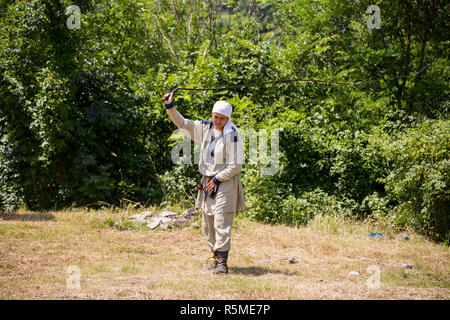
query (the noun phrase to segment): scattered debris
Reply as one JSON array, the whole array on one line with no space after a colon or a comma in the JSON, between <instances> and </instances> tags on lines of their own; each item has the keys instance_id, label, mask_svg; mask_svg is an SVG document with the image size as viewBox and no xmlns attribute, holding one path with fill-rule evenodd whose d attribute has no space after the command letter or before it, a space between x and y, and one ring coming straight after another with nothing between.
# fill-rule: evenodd
<instances>
[{"instance_id":1,"label":"scattered debris","mask_svg":"<svg viewBox=\"0 0 450 320\"><path fill-rule=\"evenodd\" d=\"M372 239L377 239L384 240L385 238L385 236L383 234L379 233L377 233L371 232L368 238L369 240Z\"/></svg>"},{"instance_id":2,"label":"scattered debris","mask_svg":"<svg viewBox=\"0 0 450 320\"><path fill-rule=\"evenodd\" d=\"M399 234L396 238L396 240L401 241L406 241L410 240L410 236L407 234Z\"/></svg>"},{"instance_id":3,"label":"scattered debris","mask_svg":"<svg viewBox=\"0 0 450 320\"><path fill-rule=\"evenodd\" d=\"M348 273L348 276L356 276L360 275L360 273L356 271L352 271Z\"/></svg>"},{"instance_id":4,"label":"scattered debris","mask_svg":"<svg viewBox=\"0 0 450 320\"><path fill-rule=\"evenodd\" d=\"M402 267L406 269L411 269L415 268L415 266L410 264L403 264Z\"/></svg>"},{"instance_id":5,"label":"scattered debris","mask_svg":"<svg viewBox=\"0 0 450 320\"><path fill-rule=\"evenodd\" d=\"M158 214L159 217L164 217L171 218L177 216L178 216L178 214L174 212L168 211L164 211Z\"/></svg>"},{"instance_id":6,"label":"scattered debris","mask_svg":"<svg viewBox=\"0 0 450 320\"><path fill-rule=\"evenodd\" d=\"M159 226L163 229L166 230L170 228L171 226L172 219L171 218L163 217L153 217L155 218L151 218L151 222L150 223L152 227L151 229L153 229ZM149 224L146 225L149 226Z\"/></svg>"},{"instance_id":7,"label":"scattered debris","mask_svg":"<svg viewBox=\"0 0 450 320\"><path fill-rule=\"evenodd\" d=\"M198 213L196 209L195 208L191 208L189 209L188 209L181 214L183 216L186 218L192 219L190 218L192 218Z\"/></svg>"},{"instance_id":8,"label":"scattered debris","mask_svg":"<svg viewBox=\"0 0 450 320\"><path fill-rule=\"evenodd\" d=\"M198 214L198 211L194 208L190 208L184 212L180 215L174 212L168 211L164 211L160 213L155 215L151 211L146 211L139 214L135 214L127 218L128 220L145 225L150 229L155 229L159 227L164 230L169 229L173 227L178 227L187 226L191 224L194 225L193 220L194 216Z\"/></svg>"},{"instance_id":9,"label":"scattered debris","mask_svg":"<svg viewBox=\"0 0 450 320\"><path fill-rule=\"evenodd\" d=\"M150 229L154 229L160 224L160 220L155 219L155 220L150 221L147 223L147 227Z\"/></svg>"},{"instance_id":10,"label":"scattered debris","mask_svg":"<svg viewBox=\"0 0 450 320\"><path fill-rule=\"evenodd\" d=\"M292 264L298 263L296 262L298 261L294 258L296 257L290 256L287 257L289 263Z\"/></svg>"},{"instance_id":11,"label":"scattered debris","mask_svg":"<svg viewBox=\"0 0 450 320\"><path fill-rule=\"evenodd\" d=\"M145 220L153 215L153 213L149 211L145 211L139 214L136 214L129 217L128 216L128 220L135 220L137 222L145 223Z\"/></svg>"}]
</instances>

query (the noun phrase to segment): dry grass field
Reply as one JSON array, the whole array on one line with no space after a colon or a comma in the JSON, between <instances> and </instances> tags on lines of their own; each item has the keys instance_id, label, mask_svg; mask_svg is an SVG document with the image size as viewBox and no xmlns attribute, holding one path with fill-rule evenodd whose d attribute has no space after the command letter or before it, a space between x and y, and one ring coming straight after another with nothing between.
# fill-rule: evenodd
<instances>
[{"instance_id":1,"label":"dry grass field","mask_svg":"<svg viewBox=\"0 0 450 320\"><path fill-rule=\"evenodd\" d=\"M166 230L151 230L143 228L124 230L108 226L104 222L111 218L118 221L132 214L126 211L96 210L69 210L54 212L30 212L0 213L0 299L296 299L450 299L449 258L448 247L437 244L412 233L410 241L397 241L394 234L380 224L350 223L334 218L317 217L307 226L298 228L281 225L268 225L252 221L242 217L236 217L232 231L232 247L229 260L230 274L220 276L199 269L210 255L200 229L195 227ZM367 239L371 231L385 233L386 240Z\"/></svg>"}]
</instances>

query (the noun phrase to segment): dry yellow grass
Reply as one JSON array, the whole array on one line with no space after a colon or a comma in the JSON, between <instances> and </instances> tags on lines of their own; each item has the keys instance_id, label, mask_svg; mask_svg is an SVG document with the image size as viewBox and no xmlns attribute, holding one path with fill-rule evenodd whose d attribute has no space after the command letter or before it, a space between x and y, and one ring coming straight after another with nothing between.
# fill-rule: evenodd
<instances>
[{"instance_id":1,"label":"dry yellow grass","mask_svg":"<svg viewBox=\"0 0 450 320\"><path fill-rule=\"evenodd\" d=\"M401 242L391 238L383 241L366 239L373 225L348 223L336 219L319 217L308 226L298 228L280 225L275 226L262 224L243 218L236 218L232 230L232 247L229 260L230 274L216 277L212 272L199 269L210 255L200 229L192 227L167 231L139 229L124 231L109 227L99 227L99 223L110 217L121 219L131 214L126 212L70 210L44 213L23 212L0 214L0 299L450 299L449 249L413 234L410 241ZM371 265L380 271L379 287L369 287L367 280L376 275L367 271ZM67 272L70 265L79 268L80 289L70 287L76 282L76 274ZM412 269L404 268L405 264L411 265ZM360 274L350 276L352 270ZM289 258L296 259L291 264Z\"/></svg>"}]
</instances>

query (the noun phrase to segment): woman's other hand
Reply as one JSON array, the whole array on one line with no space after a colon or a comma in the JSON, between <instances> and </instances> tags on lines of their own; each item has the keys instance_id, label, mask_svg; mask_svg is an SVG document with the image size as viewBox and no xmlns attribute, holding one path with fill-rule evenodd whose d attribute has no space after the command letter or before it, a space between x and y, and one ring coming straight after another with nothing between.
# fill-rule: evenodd
<instances>
[{"instance_id":1,"label":"woman's other hand","mask_svg":"<svg viewBox=\"0 0 450 320\"><path fill-rule=\"evenodd\" d=\"M211 180L205 187L205 189L208 193L212 190L217 191L217 185Z\"/></svg>"}]
</instances>

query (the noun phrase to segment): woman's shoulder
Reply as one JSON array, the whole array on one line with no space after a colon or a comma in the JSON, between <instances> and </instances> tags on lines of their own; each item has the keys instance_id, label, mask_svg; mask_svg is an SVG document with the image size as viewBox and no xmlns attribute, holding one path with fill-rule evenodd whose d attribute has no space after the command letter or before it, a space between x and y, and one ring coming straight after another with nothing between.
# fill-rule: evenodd
<instances>
[{"instance_id":1,"label":"woman's shoulder","mask_svg":"<svg viewBox=\"0 0 450 320\"><path fill-rule=\"evenodd\" d=\"M212 120L200 120L200 123L203 125L209 127L207 128L211 128L213 125L213 124Z\"/></svg>"}]
</instances>

